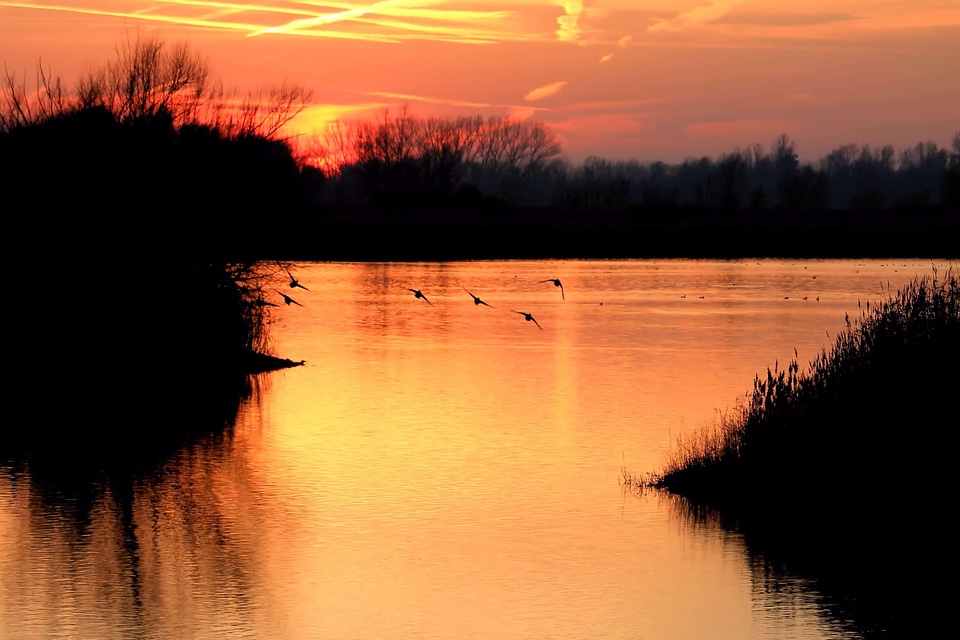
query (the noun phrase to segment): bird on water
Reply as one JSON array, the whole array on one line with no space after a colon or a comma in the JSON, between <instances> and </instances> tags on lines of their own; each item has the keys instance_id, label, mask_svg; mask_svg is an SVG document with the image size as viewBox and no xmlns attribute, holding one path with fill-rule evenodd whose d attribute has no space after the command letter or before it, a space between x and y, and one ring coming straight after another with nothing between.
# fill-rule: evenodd
<instances>
[{"instance_id":1,"label":"bird on water","mask_svg":"<svg viewBox=\"0 0 960 640\"><path fill-rule=\"evenodd\" d=\"M534 317L529 313L518 311L512 311L515 313L522 315L526 321L532 321L538 328L542 330L542 328Z\"/></svg>"},{"instance_id":2,"label":"bird on water","mask_svg":"<svg viewBox=\"0 0 960 640\"><path fill-rule=\"evenodd\" d=\"M480 298L464 288L464 289L473 299L475 305L484 305L492 308L492 306L485 302L480 299Z\"/></svg>"},{"instance_id":3,"label":"bird on water","mask_svg":"<svg viewBox=\"0 0 960 640\"><path fill-rule=\"evenodd\" d=\"M407 290L413 293L415 298L422 299L428 303L432 305L428 298L418 289L414 289L408 288Z\"/></svg>"},{"instance_id":4,"label":"bird on water","mask_svg":"<svg viewBox=\"0 0 960 640\"><path fill-rule=\"evenodd\" d=\"M539 282L543 283L552 282L555 287L559 287L561 291L562 299L565 299L565 296L563 286L561 282L558 278L554 278L550 279L546 279Z\"/></svg>"},{"instance_id":5,"label":"bird on water","mask_svg":"<svg viewBox=\"0 0 960 640\"><path fill-rule=\"evenodd\" d=\"M280 294L286 304L289 305L294 304L298 306L304 306L295 300L291 297L277 289L277 293Z\"/></svg>"}]
</instances>

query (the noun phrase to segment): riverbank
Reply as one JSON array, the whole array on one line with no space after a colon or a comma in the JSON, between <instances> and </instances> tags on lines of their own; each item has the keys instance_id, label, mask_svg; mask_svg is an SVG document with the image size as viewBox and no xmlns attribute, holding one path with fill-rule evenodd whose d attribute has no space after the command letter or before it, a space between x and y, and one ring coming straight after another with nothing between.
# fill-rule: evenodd
<instances>
[{"instance_id":1,"label":"riverbank","mask_svg":"<svg viewBox=\"0 0 960 640\"><path fill-rule=\"evenodd\" d=\"M870 610L869 618L880 624L877 637L917 637L933 621L945 622L945 597L933 570L938 554L949 546L944 525L936 520L937 508L951 498L951 455L945 447L931 446L950 425L949 399L957 390L956 360L960 357L960 281L954 269L916 280L900 291L868 304L830 351L825 351L803 369L797 361L755 377L753 393L717 423L681 439L662 471L639 481L625 473L627 484L681 496L692 511L717 513L726 526L744 535L748 545L799 574L812 577L849 606Z\"/></svg>"},{"instance_id":2,"label":"riverbank","mask_svg":"<svg viewBox=\"0 0 960 640\"><path fill-rule=\"evenodd\" d=\"M302 261L420 261L431 262L492 259L783 258L879 258L912 257L948 258L960 256L956 238L960 236L960 216L888 217L871 220L856 218L775 219L756 216L721 219L640 220L613 216L590 218L548 211L470 211L448 210L432 212L340 212L301 219L293 232L285 226L259 236L260 250L270 257Z\"/></svg>"},{"instance_id":3,"label":"riverbank","mask_svg":"<svg viewBox=\"0 0 960 640\"><path fill-rule=\"evenodd\" d=\"M253 375L297 367L306 365L304 360L296 361L267 354L256 352L249 352L244 356L241 368L241 372L248 375Z\"/></svg>"}]
</instances>

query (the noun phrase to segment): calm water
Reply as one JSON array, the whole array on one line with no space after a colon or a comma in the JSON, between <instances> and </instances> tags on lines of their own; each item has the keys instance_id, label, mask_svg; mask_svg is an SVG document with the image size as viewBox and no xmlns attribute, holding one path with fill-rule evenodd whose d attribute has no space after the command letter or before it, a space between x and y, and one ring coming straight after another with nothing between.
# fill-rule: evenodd
<instances>
[{"instance_id":1,"label":"calm water","mask_svg":"<svg viewBox=\"0 0 960 640\"><path fill-rule=\"evenodd\" d=\"M267 375L233 426L167 455L154 472L121 478L93 476L88 487L66 489L39 482L26 470L0 467L0 638L298 639L511 638L782 639L856 637L824 612L828 602L802 579L786 574L772 580L749 559L742 539L716 526L692 524L664 498L623 494L621 467L640 474L658 469L678 435L706 425L750 389L754 375L799 353L801 364L813 359L866 303L931 270L929 261L526 261L429 264L306 264L295 273L310 291L284 289L305 306L279 307L272 333L277 354L306 362L307 366ZM561 277L566 298L551 284L537 281ZM474 306L464 287L493 306ZM433 304L415 298L406 288L421 289ZM512 311L531 312L542 329Z\"/></svg>"}]
</instances>

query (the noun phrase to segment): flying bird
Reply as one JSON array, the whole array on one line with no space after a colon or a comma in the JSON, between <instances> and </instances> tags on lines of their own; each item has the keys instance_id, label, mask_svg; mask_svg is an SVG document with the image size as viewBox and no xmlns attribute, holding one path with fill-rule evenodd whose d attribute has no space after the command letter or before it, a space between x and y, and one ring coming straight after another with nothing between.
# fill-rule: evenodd
<instances>
[{"instance_id":1,"label":"flying bird","mask_svg":"<svg viewBox=\"0 0 960 640\"><path fill-rule=\"evenodd\" d=\"M464 289L473 299L475 305L484 305L492 308L492 306L487 303L483 301L477 296L476 296L464 288Z\"/></svg>"},{"instance_id":2,"label":"flying bird","mask_svg":"<svg viewBox=\"0 0 960 640\"><path fill-rule=\"evenodd\" d=\"M432 305L428 298L418 289L412 289L408 288L407 290L413 293L415 298L422 299L428 303Z\"/></svg>"},{"instance_id":3,"label":"flying bird","mask_svg":"<svg viewBox=\"0 0 960 640\"><path fill-rule=\"evenodd\" d=\"M286 272L290 278L289 288L301 288L305 290L310 290L303 285L288 271Z\"/></svg>"},{"instance_id":4,"label":"flying bird","mask_svg":"<svg viewBox=\"0 0 960 640\"><path fill-rule=\"evenodd\" d=\"M270 302L261 298L254 300L254 305L261 307L269 306L274 307L278 307L277 303Z\"/></svg>"},{"instance_id":5,"label":"flying bird","mask_svg":"<svg viewBox=\"0 0 960 640\"><path fill-rule=\"evenodd\" d=\"M555 287L559 287L561 290L562 299L565 299L565 295L564 293L563 286L560 280L556 278L548 279L540 281L541 283L552 282Z\"/></svg>"},{"instance_id":6,"label":"flying bird","mask_svg":"<svg viewBox=\"0 0 960 640\"><path fill-rule=\"evenodd\" d=\"M537 321L532 315L531 313L522 312L518 311L512 311L515 313L522 315L526 321L532 321L538 328L542 330L542 328Z\"/></svg>"},{"instance_id":7,"label":"flying bird","mask_svg":"<svg viewBox=\"0 0 960 640\"><path fill-rule=\"evenodd\" d=\"M304 306L295 300L291 297L277 289L277 293L279 293L287 305L295 304L298 306Z\"/></svg>"}]
</instances>

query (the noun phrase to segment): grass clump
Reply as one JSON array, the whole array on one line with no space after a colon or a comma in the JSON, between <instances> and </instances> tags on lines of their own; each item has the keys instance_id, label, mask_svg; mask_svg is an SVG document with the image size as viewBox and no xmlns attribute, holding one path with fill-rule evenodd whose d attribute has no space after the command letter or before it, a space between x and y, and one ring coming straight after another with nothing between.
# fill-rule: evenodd
<instances>
[{"instance_id":1,"label":"grass clump","mask_svg":"<svg viewBox=\"0 0 960 640\"><path fill-rule=\"evenodd\" d=\"M960 288L956 271L952 267L942 277L935 267L931 275L920 277L874 305L868 303L858 319L839 335L830 351L825 350L803 370L794 359L782 370L778 365L755 378L752 392L713 425L681 440L662 471L645 480L649 486L717 503L790 500L793 505L821 491L843 499L856 497L860 503L871 494L883 494L892 483L934 488L945 473L942 447L936 446L936 438L956 417L951 399L960 389L955 368L960 349ZM822 495L811 499L823 504Z\"/></svg>"},{"instance_id":2,"label":"grass clump","mask_svg":"<svg viewBox=\"0 0 960 640\"><path fill-rule=\"evenodd\" d=\"M944 596L931 578L937 551L951 547L946 528L935 519L955 487L953 450L945 441L957 424L956 398L960 388L956 367L960 354L960 283L954 266L941 275L937 269L866 307L806 369L794 361L755 377L752 391L713 424L680 440L661 471L639 478L624 472L627 486L644 491L662 490L681 498L692 512L719 512L725 525L744 533L750 552L783 559L789 568L814 578L858 611L869 607L869 624L880 624L886 634L915 631Z\"/></svg>"}]
</instances>

